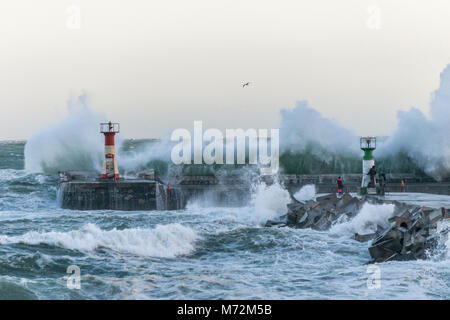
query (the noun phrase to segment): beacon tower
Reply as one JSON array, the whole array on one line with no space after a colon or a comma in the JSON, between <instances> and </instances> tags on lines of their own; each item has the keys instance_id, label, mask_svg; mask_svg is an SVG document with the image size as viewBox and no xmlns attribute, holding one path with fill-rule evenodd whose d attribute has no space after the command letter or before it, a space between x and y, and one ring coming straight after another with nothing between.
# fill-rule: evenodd
<instances>
[{"instance_id":1,"label":"beacon tower","mask_svg":"<svg viewBox=\"0 0 450 320\"><path fill-rule=\"evenodd\" d=\"M118 133L120 128L119 123L114 123L110 122L100 124L100 132L104 134L105 138L105 147L104 152L103 167L102 172L100 178L105 179L119 179L119 173L117 164L117 160L115 150L115 134Z\"/></svg>"},{"instance_id":2,"label":"beacon tower","mask_svg":"<svg viewBox=\"0 0 450 320\"><path fill-rule=\"evenodd\" d=\"M371 178L367 175L369 171L375 164L374 158L372 153L376 148L376 137L367 136L369 137L360 137L360 147L364 152L362 163L362 180L360 192L362 194L376 194L376 190L375 186L372 190L369 190L373 188L368 188L369 183Z\"/></svg>"}]
</instances>

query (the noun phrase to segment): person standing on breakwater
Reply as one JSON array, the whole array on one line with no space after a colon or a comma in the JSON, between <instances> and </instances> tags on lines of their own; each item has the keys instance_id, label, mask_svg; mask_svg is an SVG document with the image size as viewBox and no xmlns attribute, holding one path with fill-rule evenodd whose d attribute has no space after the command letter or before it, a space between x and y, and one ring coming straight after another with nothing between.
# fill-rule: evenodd
<instances>
[{"instance_id":1,"label":"person standing on breakwater","mask_svg":"<svg viewBox=\"0 0 450 320\"><path fill-rule=\"evenodd\" d=\"M375 166L372 166L372 167L367 174L368 175L370 176L370 183L372 188L375 188L376 186L375 178L376 176L376 171Z\"/></svg>"},{"instance_id":2,"label":"person standing on breakwater","mask_svg":"<svg viewBox=\"0 0 450 320\"><path fill-rule=\"evenodd\" d=\"M338 193L340 196L343 192L343 188L344 188L342 177L341 179L340 175L336 181L336 184L338 188Z\"/></svg>"}]
</instances>

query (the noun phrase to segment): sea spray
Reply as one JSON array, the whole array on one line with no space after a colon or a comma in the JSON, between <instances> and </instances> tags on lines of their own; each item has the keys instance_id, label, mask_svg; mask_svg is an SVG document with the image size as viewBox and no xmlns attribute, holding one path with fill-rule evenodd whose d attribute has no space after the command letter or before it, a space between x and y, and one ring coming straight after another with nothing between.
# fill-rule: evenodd
<instances>
[{"instance_id":1,"label":"sea spray","mask_svg":"<svg viewBox=\"0 0 450 320\"><path fill-rule=\"evenodd\" d=\"M139 150L124 150L123 146L119 149L121 152L119 163L119 168L124 171L124 175L134 175L139 172L144 171L150 168L155 169L156 162L159 162L164 165L165 169L157 173L165 175L170 168L172 175L180 174L180 172L176 170L175 166L170 166L170 153L174 143L170 141L169 136L165 136L160 140L152 141L143 145Z\"/></svg>"},{"instance_id":2,"label":"sea spray","mask_svg":"<svg viewBox=\"0 0 450 320\"><path fill-rule=\"evenodd\" d=\"M25 156L25 169L30 172L34 172L55 173L62 170L100 170L103 150L103 144L98 127L100 122L104 121L103 117L88 108L85 95L81 95L75 100L69 100L68 105L69 114L67 118L56 124L51 125L39 131L30 138L26 143L24 152Z\"/></svg>"},{"instance_id":3,"label":"sea spray","mask_svg":"<svg viewBox=\"0 0 450 320\"><path fill-rule=\"evenodd\" d=\"M316 189L314 184L311 184L303 186L299 191L298 191L294 194L294 198L302 202L310 200L314 200L316 195Z\"/></svg>"},{"instance_id":4,"label":"sea spray","mask_svg":"<svg viewBox=\"0 0 450 320\"><path fill-rule=\"evenodd\" d=\"M392 217L394 213L395 205L391 204L371 204L366 202L354 218L347 220L343 214L344 221L338 220L336 224L331 227L330 233L341 236L350 236L356 233L363 234L374 233L377 229L377 224L386 229L389 225L388 219Z\"/></svg>"},{"instance_id":5,"label":"sea spray","mask_svg":"<svg viewBox=\"0 0 450 320\"><path fill-rule=\"evenodd\" d=\"M450 64L440 74L440 87L432 94L429 115L425 114L416 108L412 108L408 111L397 111L398 127L387 139L384 143L380 144L374 155L383 170L387 172L408 173L424 172L437 180L441 180L450 176L450 128L447 123L450 118ZM300 101L292 110L281 110L280 140L281 157L280 161L282 169L288 173L314 173L359 172L360 154L358 143L358 138L354 133L331 120L324 117L317 111L309 107L307 101Z\"/></svg>"},{"instance_id":6,"label":"sea spray","mask_svg":"<svg viewBox=\"0 0 450 320\"><path fill-rule=\"evenodd\" d=\"M106 121L104 116L92 110L87 103L87 94L82 94L75 99L71 99L67 102L68 116L60 121L39 131L30 138L26 143L24 152L25 156L25 169L30 172L40 172L53 174L59 171L71 170L100 171L102 163L104 148L103 136L99 132L99 124ZM120 133L117 137L119 168L126 176L128 172L134 174L152 167L152 161L156 159L168 163L170 159L170 150L172 143L166 138L146 144L142 149L137 152L123 150L122 143L126 138Z\"/></svg>"},{"instance_id":7,"label":"sea spray","mask_svg":"<svg viewBox=\"0 0 450 320\"><path fill-rule=\"evenodd\" d=\"M239 209L238 215L236 210L231 210L232 206L228 206L222 202L215 202L212 196L210 196L207 191L203 197L197 197L190 200L187 205L187 210L200 211L204 209L210 210L215 208L219 211L225 213L227 219L231 219L234 221L259 225L265 224L269 220L278 218L287 213L287 205L292 201L288 191L277 182L269 185L263 182L259 181L258 182L254 182L250 189L249 201Z\"/></svg>"},{"instance_id":8,"label":"sea spray","mask_svg":"<svg viewBox=\"0 0 450 320\"><path fill-rule=\"evenodd\" d=\"M440 86L432 95L428 117L416 108L412 108L408 111L398 111L397 115L398 119L398 126L394 133L389 137L385 144L381 146L377 152L382 157L391 157L400 151L404 152L414 160L416 164L428 174L439 180L450 176L450 126L448 125L450 117L450 65L447 66L440 75Z\"/></svg>"},{"instance_id":9,"label":"sea spray","mask_svg":"<svg viewBox=\"0 0 450 320\"><path fill-rule=\"evenodd\" d=\"M302 152L310 145L315 145L320 146L332 153L338 153L349 152L355 154L359 153L359 142L358 138L352 131L341 126L336 121L325 118L316 110L308 106L307 101L301 101L297 103L293 109L283 109L280 111L281 115L280 134L280 148L282 152Z\"/></svg>"},{"instance_id":10,"label":"sea spray","mask_svg":"<svg viewBox=\"0 0 450 320\"><path fill-rule=\"evenodd\" d=\"M91 252L100 247L106 248L123 253L128 253L143 256L152 257L173 258L177 256L191 254L194 250L194 243L199 237L195 231L189 228L176 223L164 225L158 225L153 229L136 228L120 230L115 229L109 230L103 230L94 224L89 223L78 230L74 230L66 232L53 231L49 232L39 232L33 231L17 236L0 235L0 244L19 243L34 245L45 243L45 244L63 247L72 250L76 250L84 252Z\"/></svg>"},{"instance_id":11,"label":"sea spray","mask_svg":"<svg viewBox=\"0 0 450 320\"><path fill-rule=\"evenodd\" d=\"M450 220L446 219L448 220L443 220L438 222L437 227L437 233L440 234L438 241L438 248L437 248L435 256L439 258L443 258L445 260L450 260Z\"/></svg>"},{"instance_id":12,"label":"sea spray","mask_svg":"<svg viewBox=\"0 0 450 320\"><path fill-rule=\"evenodd\" d=\"M361 156L358 144L359 138L350 131L340 126L335 122L325 118L318 112L303 102L291 110L281 110L282 120L280 126L280 171L286 173L315 174L324 173L361 173ZM103 140L98 131L98 123L105 121L104 117L92 111L87 105L83 95L68 104L78 106L69 108L69 117L38 132L27 141L25 148L25 169L31 172L55 173L62 170L79 170L100 171L103 152ZM436 92L431 109L434 118L428 119L417 109L406 112L399 112L399 126L396 132L374 152L379 168L386 172L411 173L424 171L437 179L448 177L450 173L450 134L447 127L439 121L438 114L445 114L445 92L450 90L442 84L440 89ZM236 171L236 166L224 165L174 165L170 159L170 153L174 144L167 135L158 141L153 141L138 150L124 150L120 142L126 138L121 133L117 142L118 147L119 169L124 176L133 176L148 169L156 169L165 175L174 176L182 174L197 175ZM447 68L444 74L450 73Z\"/></svg>"},{"instance_id":13,"label":"sea spray","mask_svg":"<svg viewBox=\"0 0 450 320\"><path fill-rule=\"evenodd\" d=\"M260 224L279 217L287 213L287 204L291 202L289 192L278 183L268 185L263 182L257 185L251 199L249 217L248 215L249 220Z\"/></svg>"}]
</instances>

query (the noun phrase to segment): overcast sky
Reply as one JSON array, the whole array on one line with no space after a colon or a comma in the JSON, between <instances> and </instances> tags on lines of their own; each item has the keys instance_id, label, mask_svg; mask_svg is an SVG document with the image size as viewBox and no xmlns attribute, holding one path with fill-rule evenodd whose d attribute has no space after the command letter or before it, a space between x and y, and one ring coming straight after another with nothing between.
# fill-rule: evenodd
<instances>
[{"instance_id":1,"label":"overcast sky","mask_svg":"<svg viewBox=\"0 0 450 320\"><path fill-rule=\"evenodd\" d=\"M278 128L280 108L293 108L296 101L307 100L312 107L359 134L388 134L396 127L396 111L414 106L426 112L429 106L430 93L439 86L439 74L450 61L450 1L446 0L389 0L385 1L347 0L182 0L72 0L16 0L0 2L0 140L30 137L37 130L67 116L66 100L73 96L87 91L91 108L120 124L127 137L159 137L176 127L192 128L194 120L203 120L206 127L229 128ZM76 13L79 7L81 24L77 24ZM251 81L250 86L242 88L242 83Z\"/></svg>"}]
</instances>

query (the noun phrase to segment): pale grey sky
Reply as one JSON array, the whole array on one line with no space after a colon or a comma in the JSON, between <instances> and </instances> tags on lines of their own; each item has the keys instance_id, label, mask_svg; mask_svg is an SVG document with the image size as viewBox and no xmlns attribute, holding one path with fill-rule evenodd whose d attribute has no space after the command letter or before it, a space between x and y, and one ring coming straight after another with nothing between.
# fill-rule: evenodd
<instances>
[{"instance_id":1,"label":"pale grey sky","mask_svg":"<svg viewBox=\"0 0 450 320\"><path fill-rule=\"evenodd\" d=\"M206 127L229 128L275 128L279 126L279 109L294 107L296 101L305 100L325 116L332 118L359 134L388 134L396 127L396 111L414 106L427 112L431 92L439 86L439 74L450 61L450 0L388 0L384 1L350 0L271 0L126 0L39 0L13 0L0 2L0 139L27 138L41 128L67 116L66 100L83 91L88 92L91 108L120 124L127 137L158 137L177 127L192 128L194 120L203 120ZM80 9L80 29L67 27L71 15L66 9L73 5ZM241 83L251 81L250 86L243 89Z\"/></svg>"}]
</instances>

